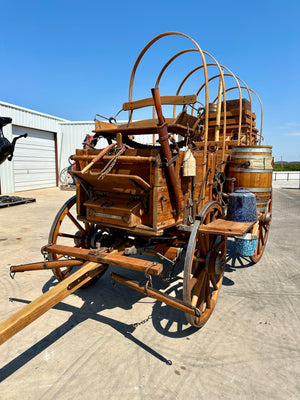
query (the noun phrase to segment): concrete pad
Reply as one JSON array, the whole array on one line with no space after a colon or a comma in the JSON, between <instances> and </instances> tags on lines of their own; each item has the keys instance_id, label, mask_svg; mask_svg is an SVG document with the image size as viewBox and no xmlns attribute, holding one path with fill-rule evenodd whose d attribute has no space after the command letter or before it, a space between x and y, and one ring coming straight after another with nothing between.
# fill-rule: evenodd
<instances>
[{"instance_id":1,"label":"concrete pad","mask_svg":"<svg viewBox=\"0 0 300 400\"><path fill-rule=\"evenodd\" d=\"M299 399L299 343L300 191L292 188L282 189L274 187L273 222L264 256L258 264L252 265L245 259L237 260L229 257L222 289L214 312L206 325L200 331L190 327L186 322L184 314L118 284L113 288L108 271L93 287L77 291L5 343L0 347L0 399L9 400L28 399L180 399ZM13 281L9 276L9 265L41 260L40 247L47 243L51 224L59 208L74 193L52 188L17 194L21 196L36 198L37 202L0 210L0 321L49 289L55 282L51 271L40 271L18 274ZM181 296L181 274L169 287L160 285L168 294ZM142 280L139 274L133 271L125 272L127 276ZM111 267L109 271L121 271L116 267Z\"/></svg>"}]
</instances>

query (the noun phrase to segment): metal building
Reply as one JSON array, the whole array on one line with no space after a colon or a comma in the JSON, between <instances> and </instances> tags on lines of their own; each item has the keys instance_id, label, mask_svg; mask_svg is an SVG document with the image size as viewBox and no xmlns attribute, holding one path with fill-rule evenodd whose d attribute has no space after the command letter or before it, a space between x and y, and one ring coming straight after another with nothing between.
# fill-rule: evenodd
<instances>
[{"instance_id":1,"label":"metal building","mask_svg":"<svg viewBox=\"0 0 300 400\"><path fill-rule=\"evenodd\" d=\"M29 137L18 140L12 161L6 161L0 165L0 195L23 191L51 187L59 185L59 174L64 168L69 166L68 157L75 153L76 148L82 148L82 144L86 134L91 134L94 127L94 121L71 121L61 118L0 101L0 116L12 118L12 123L3 128L3 132L6 138L11 142L14 137L22 134L27 133ZM136 138L140 143L151 143L152 139L148 136ZM106 140L100 139L97 147L100 148L107 145Z\"/></svg>"}]
</instances>

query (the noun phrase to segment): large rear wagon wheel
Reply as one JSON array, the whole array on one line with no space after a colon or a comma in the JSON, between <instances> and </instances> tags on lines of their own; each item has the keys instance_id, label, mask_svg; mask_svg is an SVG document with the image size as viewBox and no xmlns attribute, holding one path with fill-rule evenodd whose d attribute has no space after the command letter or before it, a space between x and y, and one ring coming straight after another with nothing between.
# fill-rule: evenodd
<instances>
[{"instance_id":1,"label":"large rear wagon wheel","mask_svg":"<svg viewBox=\"0 0 300 400\"><path fill-rule=\"evenodd\" d=\"M183 289L183 300L195 307L196 311L195 315L186 314L187 321L193 326L200 328L206 323L215 307L222 283L226 260L226 237L222 237L210 234L199 232L200 227L209 223L222 216L223 212L222 206L217 201L209 201L201 210L198 218L195 222L188 243L184 268Z\"/></svg>"},{"instance_id":2,"label":"large rear wagon wheel","mask_svg":"<svg viewBox=\"0 0 300 400\"><path fill-rule=\"evenodd\" d=\"M255 225L252 231L252 233L257 235L258 237L257 245L256 250L254 255L250 257L250 258L253 263L257 263L261 258L265 249L268 238L271 223L272 217L272 195L271 193L271 197L267 205L266 209L263 213L259 220Z\"/></svg>"},{"instance_id":3,"label":"large rear wagon wheel","mask_svg":"<svg viewBox=\"0 0 300 400\"><path fill-rule=\"evenodd\" d=\"M51 227L48 241L52 244L58 244L75 247L88 248L93 247L92 243L97 235L97 232L94 228L94 224L85 223L84 225L77 219L76 204L76 195L74 195L61 207L56 216ZM61 281L71 274L73 267L68 267L64 269L53 269L53 275L58 279L56 280ZM69 259L70 257L57 253L48 253L49 260ZM93 278L86 286L89 286L101 277L106 272L107 267L99 273L100 274Z\"/></svg>"}]
</instances>

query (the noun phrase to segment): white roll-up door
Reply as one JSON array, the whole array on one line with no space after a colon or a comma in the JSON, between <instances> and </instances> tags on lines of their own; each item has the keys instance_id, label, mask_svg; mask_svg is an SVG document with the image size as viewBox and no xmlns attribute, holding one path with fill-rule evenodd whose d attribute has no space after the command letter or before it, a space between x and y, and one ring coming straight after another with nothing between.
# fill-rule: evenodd
<instances>
[{"instance_id":1,"label":"white roll-up door","mask_svg":"<svg viewBox=\"0 0 300 400\"><path fill-rule=\"evenodd\" d=\"M23 127L13 126L13 137L26 133L28 134L27 138L21 138L16 143L13 160L13 166L15 187L15 191L29 190L56 186L56 174L55 141L54 133L40 130L31 129Z\"/></svg>"}]
</instances>

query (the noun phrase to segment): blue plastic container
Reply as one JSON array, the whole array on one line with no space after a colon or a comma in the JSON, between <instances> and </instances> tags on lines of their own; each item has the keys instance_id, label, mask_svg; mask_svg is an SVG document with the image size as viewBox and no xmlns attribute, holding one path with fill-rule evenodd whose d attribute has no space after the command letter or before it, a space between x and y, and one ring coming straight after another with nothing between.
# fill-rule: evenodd
<instances>
[{"instance_id":1,"label":"blue plastic container","mask_svg":"<svg viewBox=\"0 0 300 400\"><path fill-rule=\"evenodd\" d=\"M253 256L255 253L257 245L258 237L259 236L249 233L246 234L240 237L236 237L236 253L237 253L242 256Z\"/></svg>"},{"instance_id":2,"label":"blue plastic container","mask_svg":"<svg viewBox=\"0 0 300 400\"><path fill-rule=\"evenodd\" d=\"M256 198L254 194L246 190L240 189L231 194L230 193L227 215L227 219L232 221L239 222L253 222L257 221L257 217Z\"/></svg>"}]
</instances>

